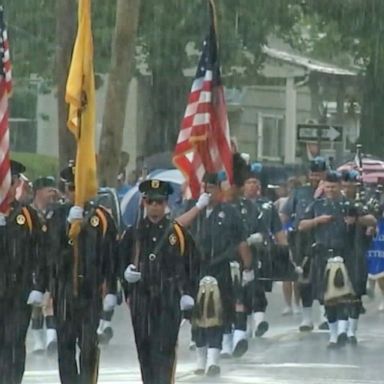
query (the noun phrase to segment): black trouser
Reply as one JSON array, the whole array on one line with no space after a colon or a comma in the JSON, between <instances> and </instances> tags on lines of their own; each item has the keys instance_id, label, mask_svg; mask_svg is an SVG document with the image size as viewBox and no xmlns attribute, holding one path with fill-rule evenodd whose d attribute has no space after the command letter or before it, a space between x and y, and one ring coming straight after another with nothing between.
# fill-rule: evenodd
<instances>
[{"instance_id":1,"label":"black trouser","mask_svg":"<svg viewBox=\"0 0 384 384\"><path fill-rule=\"evenodd\" d=\"M193 339L195 342L198 348L204 347L220 349L222 348L222 342L224 330L223 326L218 326L214 327L203 328L199 327L194 327L192 330Z\"/></svg>"},{"instance_id":2,"label":"black trouser","mask_svg":"<svg viewBox=\"0 0 384 384\"><path fill-rule=\"evenodd\" d=\"M352 300L348 305L348 314L349 318L354 319L359 319L361 312L362 305L361 298L361 297L357 297L353 299Z\"/></svg>"},{"instance_id":3,"label":"black trouser","mask_svg":"<svg viewBox=\"0 0 384 384\"><path fill-rule=\"evenodd\" d=\"M21 384L24 373L25 367L26 349L25 344L26 336L31 316L31 306L26 304L28 293L0 299L0 384Z\"/></svg>"},{"instance_id":4,"label":"black trouser","mask_svg":"<svg viewBox=\"0 0 384 384\"><path fill-rule=\"evenodd\" d=\"M60 378L62 384L92 384L97 383L99 357L98 338L96 333L98 326L101 310L101 299L89 300L84 300L80 301L77 299L68 305L55 301L55 310L57 326L58 348L58 361ZM77 364L76 357L76 344L80 349L79 365ZM61 305L66 305L65 312Z\"/></svg>"},{"instance_id":5,"label":"black trouser","mask_svg":"<svg viewBox=\"0 0 384 384\"><path fill-rule=\"evenodd\" d=\"M268 303L265 292L264 282L256 279L248 284L244 287L244 302L247 309L247 313L249 314L253 312L265 312L267 307Z\"/></svg>"},{"instance_id":6,"label":"black trouser","mask_svg":"<svg viewBox=\"0 0 384 384\"><path fill-rule=\"evenodd\" d=\"M349 307L347 303L337 303L339 304L331 305L325 305L325 309L327 318L329 323L333 323L339 320L348 320L348 311Z\"/></svg>"},{"instance_id":7,"label":"black trouser","mask_svg":"<svg viewBox=\"0 0 384 384\"><path fill-rule=\"evenodd\" d=\"M298 283L298 286L303 307L305 308L312 307L313 303L313 296L312 285L309 283Z\"/></svg>"},{"instance_id":8,"label":"black trouser","mask_svg":"<svg viewBox=\"0 0 384 384\"><path fill-rule=\"evenodd\" d=\"M148 292L141 293L142 286L137 288L133 293L130 302L132 321L143 383L146 384L170 384L174 382L174 378L176 359L176 349L177 341L181 319L181 313L179 305L180 297L173 285L170 285L168 290L166 286L161 293L152 297Z\"/></svg>"}]
</instances>

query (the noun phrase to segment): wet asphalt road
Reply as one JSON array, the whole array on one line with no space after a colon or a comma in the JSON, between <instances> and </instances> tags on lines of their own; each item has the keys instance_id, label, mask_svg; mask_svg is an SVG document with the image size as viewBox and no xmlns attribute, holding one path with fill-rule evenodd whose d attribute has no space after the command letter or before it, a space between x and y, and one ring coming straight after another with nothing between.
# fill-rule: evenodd
<instances>
[{"instance_id":1,"label":"wet asphalt road","mask_svg":"<svg viewBox=\"0 0 384 384\"><path fill-rule=\"evenodd\" d=\"M373 384L384 383L384 314L378 312L378 299L364 301L368 313L361 318L358 334L359 345L355 347L350 346L337 350L326 350L328 337L326 332L316 330L312 333L304 334L298 332L297 327L300 321L300 316L281 317L282 304L281 285L277 284L269 298L269 306L267 316L270 323L270 329L263 338L251 340L249 351L242 358L221 361L222 373L219 379L210 379L193 376L194 362L194 353L188 350L190 325L183 324L180 334L176 383L195 383L292 384ZM125 305L118 309L114 319L115 336L109 346L102 348L99 384L127 383L132 384L141 383L129 313ZM23 384L59 384L57 369L56 356L38 356L28 353L26 371ZM318 319L318 307L314 308L314 318ZM28 339L28 348L32 340Z\"/></svg>"}]
</instances>

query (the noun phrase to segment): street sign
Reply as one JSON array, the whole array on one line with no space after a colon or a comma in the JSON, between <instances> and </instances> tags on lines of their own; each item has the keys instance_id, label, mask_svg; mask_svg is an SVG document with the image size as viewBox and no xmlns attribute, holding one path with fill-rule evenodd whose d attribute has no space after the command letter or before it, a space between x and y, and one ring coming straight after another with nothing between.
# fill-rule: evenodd
<instances>
[{"instance_id":1,"label":"street sign","mask_svg":"<svg viewBox=\"0 0 384 384\"><path fill-rule=\"evenodd\" d=\"M298 124L297 129L297 140L301 142L320 141L324 141L341 142L343 135L343 128L342 126L319 124Z\"/></svg>"}]
</instances>

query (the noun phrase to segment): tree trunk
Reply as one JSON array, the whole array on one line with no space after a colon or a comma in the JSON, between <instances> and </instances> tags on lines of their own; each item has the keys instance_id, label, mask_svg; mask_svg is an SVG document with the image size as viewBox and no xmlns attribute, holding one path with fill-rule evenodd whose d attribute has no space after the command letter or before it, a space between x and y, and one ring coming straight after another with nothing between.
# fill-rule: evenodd
<instances>
[{"instance_id":1,"label":"tree trunk","mask_svg":"<svg viewBox=\"0 0 384 384\"><path fill-rule=\"evenodd\" d=\"M134 65L135 43L139 16L140 0L118 0L116 10L116 22L112 50L111 67L108 80L108 84L99 152L99 179L101 187L107 185L111 187L116 185L119 166L119 162L123 139L123 131L125 119L128 88L133 73Z\"/></svg>"},{"instance_id":2,"label":"tree trunk","mask_svg":"<svg viewBox=\"0 0 384 384\"><path fill-rule=\"evenodd\" d=\"M58 116L59 161L60 169L64 168L68 163L69 160L74 159L75 153L75 142L73 136L67 128L68 109L65 100L65 92L67 79L71 58L75 34L76 16L76 0L57 0L56 5L56 55L55 59L56 63L56 73Z\"/></svg>"},{"instance_id":3,"label":"tree trunk","mask_svg":"<svg viewBox=\"0 0 384 384\"><path fill-rule=\"evenodd\" d=\"M184 111L187 104L187 82L192 82L192 79L186 79L180 68L170 68L166 66L153 69L152 78L152 123L147 132L144 151L145 156L174 149L179 131ZM156 134L152 133L156 130ZM164 63L169 63L165 60Z\"/></svg>"}]
</instances>

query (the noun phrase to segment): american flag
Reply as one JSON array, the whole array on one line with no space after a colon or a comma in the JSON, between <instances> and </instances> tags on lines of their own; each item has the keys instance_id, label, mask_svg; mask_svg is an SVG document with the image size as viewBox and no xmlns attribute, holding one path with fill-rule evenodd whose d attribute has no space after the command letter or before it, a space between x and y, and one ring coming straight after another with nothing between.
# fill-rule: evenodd
<instances>
[{"instance_id":1,"label":"american flag","mask_svg":"<svg viewBox=\"0 0 384 384\"><path fill-rule=\"evenodd\" d=\"M9 115L8 104L8 97L12 90L10 53L9 49L7 32L5 27L3 7L0 7L0 77L0 213L5 213L8 209L8 203L7 199L11 184L11 176L9 152L10 151L9 140L8 113Z\"/></svg>"},{"instance_id":2,"label":"american flag","mask_svg":"<svg viewBox=\"0 0 384 384\"><path fill-rule=\"evenodd\" d=\"M225 171L228 182L232 184L233 175L232 168L232 155L228 121L223 87L221 81L217 42L214 19L214 10L213 5L210 1L210 27L208 35L204 41L202 51L195 78L193 82L184 116L173 156L173 161L175 165L186 177L192 198L197 198L201 192L202 180L206 172L213 173Z\"/></svg>"}]
</instances>

